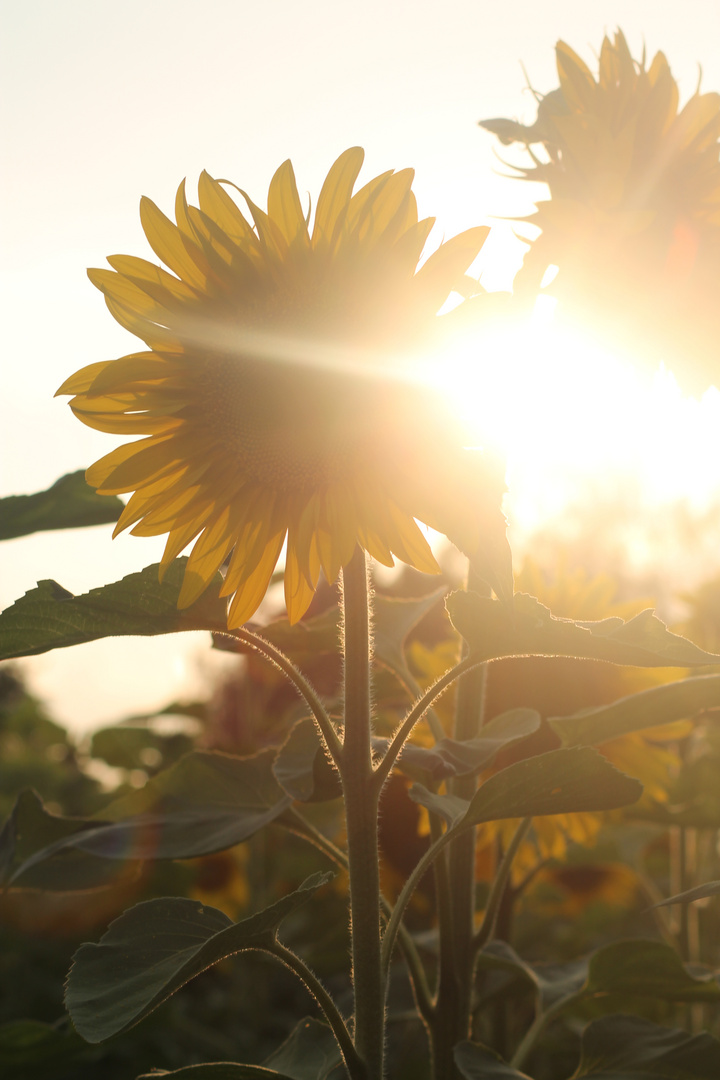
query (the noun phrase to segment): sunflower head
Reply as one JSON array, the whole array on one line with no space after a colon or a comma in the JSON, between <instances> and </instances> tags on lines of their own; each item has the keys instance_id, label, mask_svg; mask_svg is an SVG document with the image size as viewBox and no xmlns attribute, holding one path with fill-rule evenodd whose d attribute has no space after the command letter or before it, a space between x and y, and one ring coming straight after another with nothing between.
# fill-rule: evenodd
<instances>
[{"instance_id":1,"label":"sunflower head","mask_svg":"<svg viewBox=\"0 0 720 1080\"><path fill-rule=\"evenodd\" d=\"M527 253L515 286L533 297L550 265L560 269L551 291L560 302L560 314L591 327L614 345L632 338L633 351L656 363L659 355L693 379L692 389L704 389L710 379L716 381L718 323L716 297L720 282L720 94L698 91L680 109L678 86L661 51L651 61L633 59L622 32L603 39L597 74L562 40L556 50L559 87L539 99L537 119L531 126L500 119L482 122L504 142L525 145L533 164L518 170L521 178L546 183L551 199L539 202L535 213L526 219L542 231Z\"/></svg>"},{"instance_id":2,"label":"sunflower head","mask_svg":"<svg viewBox=\"0 0 720 1080\"><path fill-rule=\"evenodd\" d=\"M174 224L148 198L141 201L141 219L148 241L164 267L130 255L109 257L110 268L88 272L117 321L143 341L147 349L77 371L57 392L72 394L71 409L89 427L138 438L119 447L87 469L87 481L101 493L133 493L117 526L140 535L168 534L163 568L194 540L179 600L181 608L195 602L222 565L228 563L222 593L229 597L229 626L245 623L259 604L286 543L285 596L292 622L308 608L321 571L333 582L358 545L389 566L395 556L424 572L438 572L435 560L415 518L443 532L481 564L496 592L512 591L501 510L502 482L479 455L463 450L455 422L428 391L410 377L410 358L438 334L437 312L453 289L465 288L464 276L483 243L488 229L474 228L446 242L417 269L434 219L419 220L410 170L382 173L353 194L364 153L356 147L339 156L321 188L310 229L289 160L274 173L264 211L243 192L249 220L226 188L235 186L201 174L197 207L188 204L183 183L177 193Z\"/></svg>"}]
</instances>

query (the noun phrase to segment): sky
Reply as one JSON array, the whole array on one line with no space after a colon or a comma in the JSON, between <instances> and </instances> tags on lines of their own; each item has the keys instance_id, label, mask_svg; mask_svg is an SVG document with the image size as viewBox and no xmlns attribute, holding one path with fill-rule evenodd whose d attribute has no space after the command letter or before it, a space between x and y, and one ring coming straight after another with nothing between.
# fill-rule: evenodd
<instances>
[{"instance_id":1,"label":"sky","mask_svg":"<svg viewBox=\"0 0 720 1080\"><path fill-rule=\"evenodd\" d=\"M112 253L149 254L137 214L140 195L148 195L170 213L178 183L187 176L190 192L201 170L232 179L262 204L272 172L290 156L301 193L317 193L328 168L342 150L358 143L366 148L365 179L389 168L415 167L419 210L439 220L429 246L469 226L490 223L492 233L476 269L488 289L508 288L524 251L507 218L528 213L539 190L504 178L493 137L476 126L479 119L506 115L531 122L535 108L521 64L536 90L555 87L554 44L562 37L592 65L604 33L622 27L634 55L664 49L684 100L694 91L701 66L703 89L720 89L720 4L715 0L685 0L681 9L644 0L586 4L563 0L536 4L474 0L369 0L363 4L334 0L267 0L266 4L220 0L123 0L122 4L93 0L4 0L0 5L0 133L3 149L0 212L3 251L0 300L5 354L0 419L0 496L43 490L62 474L86 466L118 444L112 437L84 428L53 393L66 376L86 364L131 352L134 340L115 324L84 272ZM205 636L101 642L52 653L22 662L31 684L60 718L81 730L198 690L222 661L210 652ZM158 560L163 542L123 536L111 543L109 528L30 536L5 543L0 554L0 606L5 606L48 576L77 594ZM718 401L671 406L679 395L667 381L661 385L656 426L666 425L712 452ZM517 497L515 527L533 524L558 495L551 485L541 500ZM519 493L539 490L529 464L517 481ZM518 404L532 433L532 388ZM552 451L557 466L568 456L566 437ZM679 468L669 453L662 475ZM690 481L680 465L677 484Z\"/></svg>"}]
</instances>

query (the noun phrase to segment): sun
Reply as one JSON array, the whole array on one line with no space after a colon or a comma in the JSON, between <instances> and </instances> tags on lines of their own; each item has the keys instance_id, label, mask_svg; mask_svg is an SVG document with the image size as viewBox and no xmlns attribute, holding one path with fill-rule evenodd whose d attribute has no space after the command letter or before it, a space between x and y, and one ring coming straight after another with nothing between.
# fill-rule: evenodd
<instances>
[{"instance_id":1,"label":"sun","mask_svg":"<svg viewBox=\"0 0 720 1080\"><path fill-rule=\"evenodd\" d=\"M581 329L562 325L556 318L553 298L540 294L531 313L501 319L491 332L476 330L461 338L428 372L428 377L452 400L459 419L468 429L474 442L505 457L511 501L527 528L537 527L561 511L585 483L635 480L649 508L685 501L698 509L720 500L720 392L713 386L698 400L683 394L672 373L658 365L655 371L635 359L630 345L622 354L609 351Z\"/></svg>"}]
</instances>

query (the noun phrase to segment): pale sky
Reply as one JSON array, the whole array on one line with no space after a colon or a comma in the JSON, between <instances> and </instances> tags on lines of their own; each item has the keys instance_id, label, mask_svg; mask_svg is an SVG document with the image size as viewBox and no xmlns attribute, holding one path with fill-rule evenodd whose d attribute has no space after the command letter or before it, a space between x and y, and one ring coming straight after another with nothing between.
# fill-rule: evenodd
<instances>
[{"instance_id":1,"label":"pale sky","mask_svg":"<svg viewBox=\"0 0 720 1080\"><path fill-rule=\"evenodd\" d=\"M700 64L704 90L720 90L720 3L716 0L685 0L681 7L644 0L603 3L551 0L543 4L473 0L369 0L363 4L332 0L201 0L4 0L0 5L0 96L2 103L2 319L5 355L0 419L3 442L0 496L42 490L65 472L85 467L119 442L79 424L54 392L67 375L85 364L131 352L134 340L115 324L84 272L112 253L149 254L138 217L139 197L147 194L170 214L177 185L186 176L191 191L201 169L237 182L262 204L271 175L284 158L292 157L300 191L316 195L329 166L344 148L358 143L366 148L365 180L384 169L414 166L420 213L436 215L439 224L430 244L470 226L489 222L494 228L478 269L490 288L508 287L523 250L501 218L531 210L531 187L500 178L493 137L477 128L477 120L500 115L532 120L535 102L525 88L522 61L536 90L555 88L554 44L562 37L592 66L604 33L623 28L634 56L664 49L685 101L695 89ZM33 684L62 719L85 728L196 688L195 666L208 663L206 640L171 639L99 643L49 654L25 662ZM53 577L75 593L114 580L157 559L163 543L124 537L111 543L107 527L37 536L3 543L0 605L8 605L42 578ZM144 671L135 685L126 673Z\"/></svg>"}]
</instances>

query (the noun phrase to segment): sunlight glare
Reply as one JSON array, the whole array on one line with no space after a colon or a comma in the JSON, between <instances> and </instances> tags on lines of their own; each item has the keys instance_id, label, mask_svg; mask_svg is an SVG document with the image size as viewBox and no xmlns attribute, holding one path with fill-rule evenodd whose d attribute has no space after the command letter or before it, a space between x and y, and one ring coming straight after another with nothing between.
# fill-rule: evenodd
<instances>
[{"instance_id":1,"label":"sunlight glare","mask_svg":"<svg viewBox=\"0 0 720 1080\"><path fill-rule=\"evenodd\" d=\"M553 299L541 294L528 320L503 323L496 331L460 341L430 377L451 399L460 419L472 433L472 441L507 458L510 494L515 512L526 518L523 524L529 528L561 511L583 480L635 477L648 504L656 507L682 498L697 507L707 506L720 496L720 392L712 386L700 401L684 396L671 372L660 368L654 373L604 349L590 338L555 324Z\"/></svg>"}]
</instances>

